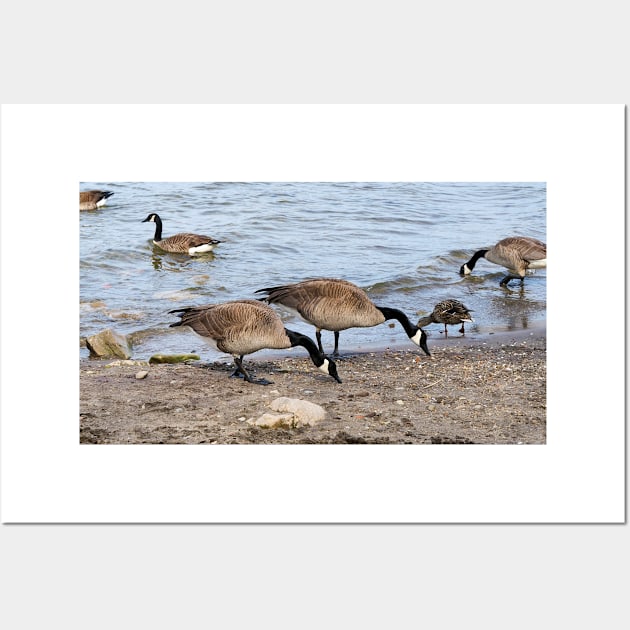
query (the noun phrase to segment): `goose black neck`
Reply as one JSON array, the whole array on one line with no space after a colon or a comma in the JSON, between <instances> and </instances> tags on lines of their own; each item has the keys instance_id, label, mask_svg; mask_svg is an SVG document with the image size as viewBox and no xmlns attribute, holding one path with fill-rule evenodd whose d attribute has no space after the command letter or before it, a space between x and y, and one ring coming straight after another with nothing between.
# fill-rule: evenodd
<instances>
[{"instance_id":1,"label":"goose black neck","mask_svg":"<svg viewBox=\"0 0 630 630\"><path fill-rule=\"evenodd\" d=\"M158 215L154 215L154 219L156 226L154 238L154 241L160 241L162 237L162 222L159 216Z\"/></svg>"},{"instance_id":2,"label":"goose black neck","mask_svg":"<svg viewBox=\"0 0 630 630\"><path fill-rule=\"evenodd\" d=\"M319 368L324 362L324 357L315 344L308 336L302 334L285 328L286 333L291 343L291 347L300 346L304 347L308 351L312 361Z\"/></svg>"},{"instance_id":3,"label":"goose black neck","mask_svg":"<svg viewBox=\"0 0 630 630\"><path fill-rule=\"evenodd\" d=\"M476 264L476 263L479 259L480 258L485 256L485 254L490 250L486 249L482 249L482 250L477 251L472 257L466 264L466 265L471 272Z\"/></svg>"},{"instance_id":4,"label":"goose black neck","mask_svg":"<svg viewBox=\"0 0 630 630\"><path fill-rule=\"evenodd\" d=\"M386 320L395 319L402 325L408 337L412 337L418 332L418 327L412 325L405 313L397 309L385 307L377 307L380 312L382 313Z\"/></svg>"}]
</instances>

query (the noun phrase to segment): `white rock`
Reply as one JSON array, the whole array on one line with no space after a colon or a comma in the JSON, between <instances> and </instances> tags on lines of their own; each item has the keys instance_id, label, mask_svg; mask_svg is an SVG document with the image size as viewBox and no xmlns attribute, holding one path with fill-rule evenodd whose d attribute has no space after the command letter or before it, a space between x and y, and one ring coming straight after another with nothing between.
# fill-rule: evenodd
<instances>
[{"instance_id":1,"label":"white rock","mask_svg":"<svg viewBox=\"0 0 630 630\"><path fill-rule=\"evenodd\" d=\"M296 428L300 426L307 425L312 426L323 420L327 415L325 410L320 406L310 402L299 399L281 397L273 400L269 405L273 411L266 413L256 419L248 419L247 423L265 428Z\"/></svg>"},{"instance_id":2,"label":"white rock","mask_svg":"<svg viewBox=\"0 0 630 630\"><path fill-rule=\"evenodd\" d=\"M293 414L296 418L297 426L304 425L314 425L326 418L326 410L321 406L309 401L284 397L280 397L273 400L270 404L271 409L278 412L288 412Z\"/></svg>"},{"instance_id":3,"label":"white rock","mask_svg":"<svg viewBox=\"0 0 630 630\"><path fill-rule=\"evenodd\" d=\"M291 413L277 414L279 413L266 413L256 419L251 419L247 420L247 423L252 425L259 426L263 428L295 428L295 416Z\"/></svg>"},{"instance_id":4,"label":"white rock","mask_svg":"<svg viewBox=\"0 0 630 630\"><path fill-rule=\"evenodd\" d=\"M146 378L148 376L149 372L145 370L142 370L137 373L136 372L135 378L139 380Z\"/></svg>"}]
</instances>

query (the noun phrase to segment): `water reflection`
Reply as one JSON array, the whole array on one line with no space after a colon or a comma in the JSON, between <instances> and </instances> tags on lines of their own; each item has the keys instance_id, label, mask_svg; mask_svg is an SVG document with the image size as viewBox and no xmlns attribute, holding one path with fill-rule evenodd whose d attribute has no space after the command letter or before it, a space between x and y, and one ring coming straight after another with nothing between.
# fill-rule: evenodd
<instances>
[{"instance_id":1,"label":"water reflection","mask_svg":"<svg viewBox=\"0 0 630 630\"><path fill-rule=\"evenodd\" d=\"M153 269L161 271L165 267L170 271L184 271L191 268L196 263L213 262L216 258L213 252L206 253L197 255L193 257L183 254L175 254L163 251L156 246L153 251L151 258Z\"/></svg>"}]
</instances>

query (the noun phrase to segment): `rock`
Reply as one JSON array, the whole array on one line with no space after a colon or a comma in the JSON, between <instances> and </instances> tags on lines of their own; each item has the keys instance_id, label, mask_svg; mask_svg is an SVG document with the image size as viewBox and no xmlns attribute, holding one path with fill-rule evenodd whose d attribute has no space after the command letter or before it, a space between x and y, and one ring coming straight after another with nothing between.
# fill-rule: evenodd
<instances>
[{"instance_id":1,"label":"rock","mask_svg":"<svg viewBox=\"0 0 630 630\"><path fill-rule=\"evenodd\" d=\"M326 415L326 410L320 406L309 401L284 397L280 397L273 400L270 404L271 409L278 412L288 412L293 414L298 422L298 426L304 424L313 425L325 419Z\"/></svg>"},{"instance_id":2,"label":"rock","mask_svg":"<svg viewBox=\"0 0 630 630\"><path fill-rule=\"evenodd\" d=\"M281 414L275 413L266 413L256 419L247 420L247 423L253 425L263 428L296 428L296 417L291 413L285 413Z\"/></svg>"},{"instance_id":3,"label":"rock","mask_svg":"<svg viewBox=\"0 0 630 630\"><path fill-rule=\"evenodd\" d=\"M295 428L306 425L312 426L325 419L327 412L321 406L304 400L281 397L273 400L270 404L271 409L276 413L266 413L256 419L248 419L247 423L264 428Z\"/></svg>"},{"instance_id":4,"label":"rock","mask_svg":"<svg viewBox=\"0 0 630 630\"><path fill-rule=\"evenodd\" d=\"M139 380L146 378L149 373L149 372L145 370L142 370L137 373L136 374L135 378Z\"/></svg>"},{"instance_id":5,"label":"rock","mask_svg":"<svg viewBox=\"0 0 630 630\"><path fill-rule=\"evenodd\" d=\"M192 360L200 360L200 356L195 354L183 354L171 355L157 354L150 357L149 364L166 363L179 363Z\"/></svg>"},{"instance_id":6,"label":"rock","mask_svg":"<svg viewBox=\"0 0 630 630\"><path fill-rule=\"evenodd\" d=\"M90 352L90 356L102 358L113 357L124 359L129 359L131 355L129 343L126 337L110 329L107 329L86 339L86 345Z\"/></svg>"}]
</instances>

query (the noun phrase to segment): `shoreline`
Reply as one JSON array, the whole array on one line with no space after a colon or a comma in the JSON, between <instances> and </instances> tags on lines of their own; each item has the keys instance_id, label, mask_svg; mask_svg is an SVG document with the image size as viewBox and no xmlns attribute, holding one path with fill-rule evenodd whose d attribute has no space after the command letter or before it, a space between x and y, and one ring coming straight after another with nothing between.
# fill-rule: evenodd
<instances>
[{"instance_id":1,"label":"shoreline","mask_svg":"<svg viewBox=\"0 0 630 630\"><path fill-rule=\"evenodd\" d=\"M546 440L546 326L471 334L451 333L446 340L437 325L428 329L431 358L404 337L391 344L373 344L348 349L337 362L342 385L318 371L304 352L262 351L246 356L244 364L252 367L256 377L273 381L266 387L230 377L232 361L227 355L207 363L202 359L189 364L123 365L107 367L111 360L80 359L80 440L82 444L350 444L544 444ZM327 418L314 426L268 429L249 424L269 411L271 401L281 396L314 402L325 410ZM147 372L144 378L136 378L140 369Z\"/></svg>"},{"instance_id":2,"label":"shoreline","mask_svg":"<svg viewBox=\"0 0 630 630\"><path fill-rule=\"evenodd\" d=\"M529 327L510 330L506 329L497 329L478 332L466 332L465 336L457 332L455 327L451 326L449 330L449 337L445 338L442 331L442 325L436 324L424 329L428 336L428 344L431 354L436 341L439 348L444 344L468 346L469 345L503 343L522 340L526 338L546 336L546 320L541 320L531 323ZM388 343L382 341L345 345L341 336L340 347L343 355L347 356L383 352L391 350L419 349L405 335L402 330L395 340ZM263 349L246 357L247 362L264 361L281 358L287 358L295 356L294 349L280 350ZM204 346L198 353L202 362L231 361L231 356L227 354L218 355L213 359L204 358ZM108 363L114 360L110 358L93 358L89 357L80 357L80 363ZM332 339L331 334L322 340L327 355L332 351ZM136 358L131 358L136 361L149 360ZM309 335L313 340L315 335Z\"/></svg>"}]
</instances>

